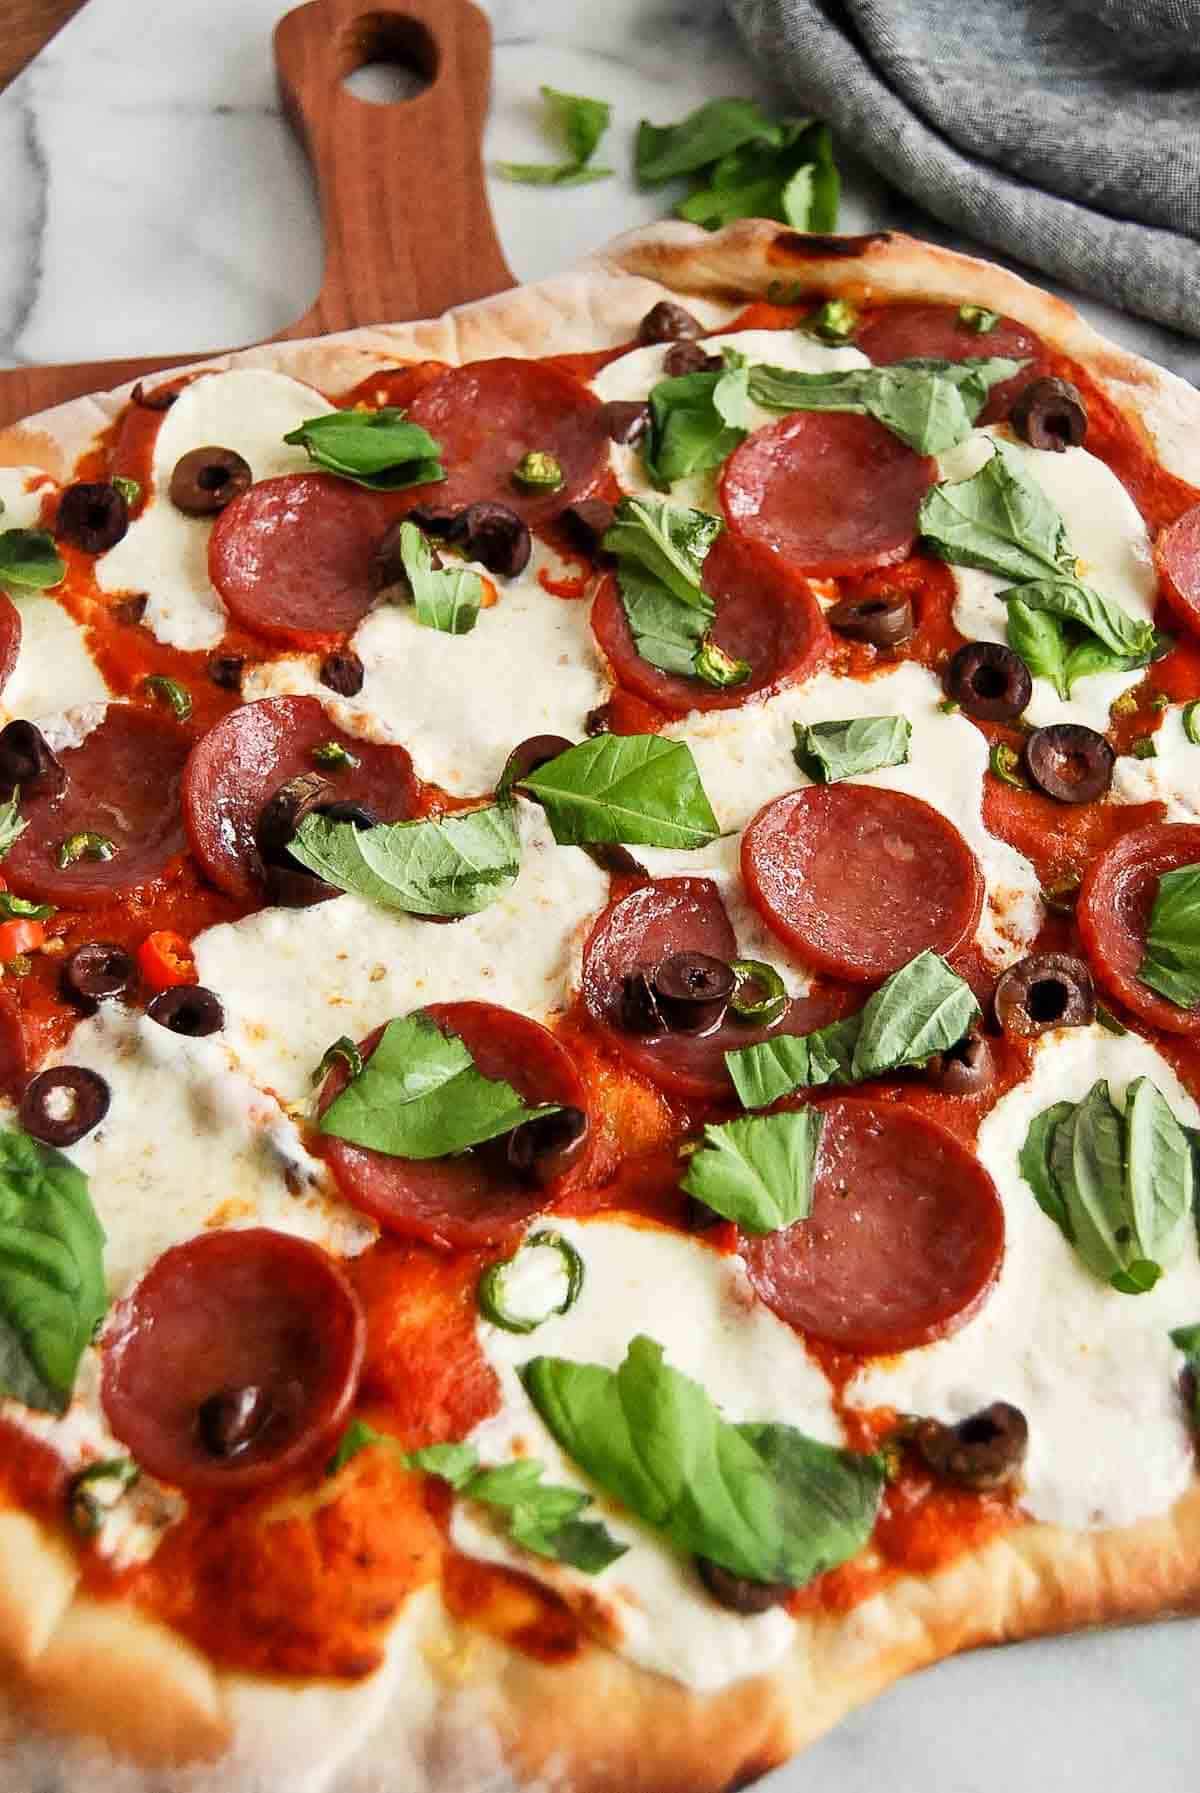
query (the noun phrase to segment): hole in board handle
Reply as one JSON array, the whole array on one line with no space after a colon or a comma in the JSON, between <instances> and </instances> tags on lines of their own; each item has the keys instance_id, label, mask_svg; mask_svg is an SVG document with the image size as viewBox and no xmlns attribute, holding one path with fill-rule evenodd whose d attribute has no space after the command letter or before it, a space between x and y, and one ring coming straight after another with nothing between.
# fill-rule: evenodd
<instances>
[{"instance_id":1,"label":"hole in board handle","mask_svg":"<svg viewBox=\"0 0 1200 1793\"><path fill-rule=\"evenodd\" d=\"M438 74L439 57L437 46L425 24L413 18L387 14L363 14L345 33L339 48L339 71L342 88L360 101L377 105L405 103L428 89Z\"/></svg>"}]
</instances>

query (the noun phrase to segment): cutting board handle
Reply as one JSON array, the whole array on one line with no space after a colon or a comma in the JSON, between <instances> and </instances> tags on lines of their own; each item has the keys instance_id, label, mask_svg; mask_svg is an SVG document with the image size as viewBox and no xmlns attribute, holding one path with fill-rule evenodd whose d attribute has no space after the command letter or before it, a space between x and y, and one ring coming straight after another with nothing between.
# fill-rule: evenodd
<instances>
[{"instance_id":1,"label":"cutting board handle","mask_svg":"<svg viewBox=\"0 0 1200 1793\"><path fill-rule=\"evenodd\" d=\"M482 134L489 96L491 54L488 21L470 0L312 0L284 16L275 30L274 47L282 103L312 162L319 191L325 258L322 286L315 304L282 335L293 339L370 324L434 317L451 305L486 296L516 284L497 242L486 195L482 159ZM380 105L358 98L342 84L350 72L372 61L398 61L427 77L428 87L410 99Z\"/></svg>"}]
</instances>

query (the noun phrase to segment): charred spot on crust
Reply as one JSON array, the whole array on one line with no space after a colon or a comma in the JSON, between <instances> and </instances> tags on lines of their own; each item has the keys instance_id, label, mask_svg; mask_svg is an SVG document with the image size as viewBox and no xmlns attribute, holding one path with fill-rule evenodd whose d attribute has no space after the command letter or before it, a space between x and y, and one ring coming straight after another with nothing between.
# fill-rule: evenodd
<instances>
[{"instance_id":1,"label":"charred spot on crust","mask_svg":"<svg viewBox=\"0 0 1200 1793\"><path fill-rule=\"evenodd\" d=\"M783 232L776 237L772 246L772 256L799 261L809 261L829 259L853 259L866 254L876 246L888 243L893 235L889 232L877 232L854 236L813 234Z\"/></svg>"}]
</instances>

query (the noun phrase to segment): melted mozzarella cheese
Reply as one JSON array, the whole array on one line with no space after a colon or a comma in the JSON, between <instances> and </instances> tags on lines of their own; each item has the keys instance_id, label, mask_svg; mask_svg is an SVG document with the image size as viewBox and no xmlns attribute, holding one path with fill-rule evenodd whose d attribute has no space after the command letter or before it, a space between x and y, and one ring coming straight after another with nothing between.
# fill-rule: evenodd
<instances>
[{"instance_id":1,"label":"melted mozzarella cheese","mask_svg":"<svg viewBox=\"0 0 1200 1793\"><path fill-rule=\"evenodd\" d=\"M827 1443L842 1442L829 1385L795 1333L755 1299L737 1258L722 1257L694 1240L676 1233L607 1219L558 1226L585 1260L581 1296L567 1314L550 1319L531 1336L511 1334L480 1319L478 1339L501 1384L502 1404L470 1437L485 1465L525 1455L543 1462L546 1483L589 1486L554 1442L520 1385L518 1366L541 1353L617 1368L634 1334L645 1331L661 1343L671 1366L700 1381L728 1419L788 1423ZM516 1565L552 1585L612 1646L644 1666L706 1692L768 1668L789 1646L794 1622L780 1608L752 1618L733 1614L710 1599L690 1565L624 1509L601 1497L591 1511L629 1551L595 1577L517 1550L490 1525L484 1510L462 1501L455 1508L452 1538L468 1554Z\"/></svg>"},{"instance_id":2,"label":"melted mozzarella cheese","mask_svg":"<svg viewBox=\"0 0 1200 1793\"><path fill-rule=\"evenodd\" d=\"M980 863L988 891L977 937L988 961L1002 967L1024 954L1041 920L1037 874L1021 853L989 834L982 821L982 794L988 759L987 740L966 718L941 710L942 690L933 675L916 664L906 663L866 680L843 679L824 673L763 701L724 711L695 712L663 732L689 743L722 831L742 830L762 805L809 781L793 760L794 725L900 713L912 726L909 762L851 781L902 792L926 801L954 824ZM774 963L795 990L795 972L740 891L739 841L726 837L695 853L638 849L655 875L708 875L720 883L744 953Z\"/></svg>"},{"instance_id":3,"label":"melted mozzarella cheese","mask_svg":"<svg viewBox=\"0 0 1200 1793\"><path fill-rule=\"evenodd\" d=\"M558 598L543 587L537 576L541 568L564 572L556 558L539 543L525 573L513 581L496 581L498 602L482 609L473 631L457 636L419 624L410 605L381 605L364 620L351 641L365 668L361 693L339 704L319 682L317 656L289 656L253 670L242 685L246 700L295 693L318 695L345 728L370 738L400 742L410 751L419 775L458 795L480 794L494 788L512 747L534 734L551 733L574 739L583 736L587 712L605 700L610 688L591 635L589 598Z\"/></svg>"},{"instance_id":4,"label":"melted mozzarella cheese","mask_svg":"<svg viewBox=\"0 0 1200 1793\"><path fill-rule=\"evenodd\" d=\"M1176 706L1165 712L1160 726L1151 738L1155 747L1155 756L1144 760L1128 754L1116 759L1111 794L1113 801L1126 804L1161 803L1166 807L1165 821L1187 823L1200 822L1200 746L1189 739L1183 728L1184 706Z\"/></svg>"},{"instance_id":5,"label":"melted mozzarella cheese","mask_svg":"<svg viewBox=\"0 0 1200 1793\"><path fill-rule=\"evenodd\" d=\"M1039 487L1064 520L1067 539L1076 555L1081 579L1139 620L1151 621L1158 590L1147 529L1128 492L1105 463L1082 448L1069 448L1060 453L1032 449L997 430L974 431L965 443L941 458L941 479L957 482L973 476L988 460L993 439L1002 433L1008 453L1026 479ZM1036 677L1025 720L1037 726L1067 721L1105 731L1112 702L1144 677L1144 670L1088 676L1076 682L1071 700L1061 701L1049 680ZM955 625L966 638L1006 642L1007 607L997 596L1015 582L971 568L952 568L958 594L954 614Z\"/></svg>"},{"instance_id":6,"label":"melted mozzarella cheese","mask_svg":"<svg viewBox=\"0 0 1200 1793\"><path fill-rule=\"evenodd\" d=\"M882 1404L955 1422L998 1398L1022 1409L1031 1428L1023 1504L1034 1518L1076 1528L1126 1525L1162 1512L1195 1481L1195 1451L1178 1388L1181 1357L1168 1338L1169 1329L1194 1322L1200 1313L1200 1255L1191 1236L1180 1259L1145 1296L1120 1295L1085 1269L1055 1224L1042 1212L1019 1171L1018 1156L1034 1118L1059 1100L1080 1101L1097 1078L1107 1078L1118 1102L1131 1079L1151 1077L1182 1123L1196 1126L1200 1112L1159 1052L1133 1034L1117 1038L1098 1027L1047 1034L1038 1045L1032 1076L1002 1099L981 1124L977 1154L996 1182L1005 1210L1006 1247L999 1279L978 1316L950 1337L864 1371L849 1392L863 1406Z\"/></svg>"},{"instance_id":7,"label":"melted mozzarella cheese","mask_svg":"<svg viewBox=\"0 0 1200 1793\"><path fill-rule=\"evenodd\" d=\"M86 633L50 592L22 592L17 587L8 592L21 618L22 636L16 665L0 699L6 714L28 718L108 697L108 689L86 646ZM34 468L0 468L0 528L35 528L39 523L43 496L53 482Z\"/></svg>"},{"instance_id":8,"label":"melted mozzarella cheese","mask_svg":"<svg viewBox=\"0 0 1200 1793\"><path fill-rule=\"evenodd\" d=\"M556 846L539 809L520 802L522 869L512 889L480 913L445 925L378 908L349 895L303 910L271 908L202 933L194 942L199 978L221 995L227 1014L226 1038L249 1075L285 1100L299 1100L310 1092L310 1076L330 1042L344 1033L356 1039L391 1018L428 1003L462 1000L490 1001L540 1019L560 1008L567 998L587 920L608 900L608 878L581 850Z\"/></svg>"},{"instance_id":9,"label":"melted mozzarella cheese","mask_svg":"<svg viewBox=\"0 0 1200 1793\"><path fill-rule=\"evenodd\" d=\"M207 554L212 518L186 516L170 501L168 485L179 458L197 448L214 445L237 452L248 462L255 481L308 469L312 464L303 448L284 445L283 437L308 419L334 408L313 388L270 370L250 368L202 376L185 388L164 416L154 448L151 495L123 539L96 562L96 580L103 591L148 594L143 623L166 645L196 650L214 646L226 631L226 613L208 578Z\"/></svg>"},{"instance_id":10,"label":"melted mozzarella cheese","mask_svg":"<svg viewBox=\"0 0 1200 1793\"><path fill-rule=\"evenodd\" d=\"M751 364L766 364L799 372L822 373L868 366L867 358L852 347L828 347L802 331L759 330L726 333L703 339L704 351L714 354L726 345L741 352ZM609 363L593 378L592 386L602 401L644 400L657 383L667 377L662 364L673 345L667 342L637 349ZM670 489L671 502L720 514L717 490L720 467L676 481ZM648 478L637 447L613 443L609 462L624 492L661 496ZM752 405L751 429L780 421L782 413Z\"/></svg>"}]
</instances>

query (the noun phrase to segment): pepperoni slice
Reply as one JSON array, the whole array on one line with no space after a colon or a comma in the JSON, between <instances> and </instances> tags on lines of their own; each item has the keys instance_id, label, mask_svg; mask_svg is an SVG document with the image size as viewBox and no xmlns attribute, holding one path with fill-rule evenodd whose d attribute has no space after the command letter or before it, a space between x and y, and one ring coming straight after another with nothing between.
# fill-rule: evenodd
<instances>
[{"instance_id":1,"label":"pepperoni slice","mask_svg":"<svg viewBox=\"0 0 1200 1793\"><path fill-rule=\"evenodd\" d=\"M888 365L901 360L929 358L955 362L975 358L1005 358L1032 363L1011 379L991 390L980 421L993 421L1005 416L1021 387L1040 373L1047 355L1044 346L1034 333L1015 320L1002 316L989 332L978 332L961 321L957 306L900 302L886 307L859 329L854 344L875 365Z\"/></svg>"},{"instance_id":2,"label":"pepperoni slice","mask_svg":"<svg viewBox=\"0 0 1200 1793\"><path fill-rule=\"evenodd\" d=\"M77 746L58 754L68 778L59 795L32 795L21 800L20 813L27 825L4 861L4 876L14 893L72 908L97 908L160 877L186 845L179 805L179 784L191 741L173 722L144 710L116 703L108 705L104 720ZM103 836L116 849L110 859L81 858L64 868L59 862L60 850L69 838L83 832Z\"/></svg>"},{"instance_id":3,"label":"pepperoni slice","mask_svg":"<svg viewBox=\"0 0 1200 1793\"><path fill-rule=\"evenodd\" d=\"M669 1093L709 1101L729 1100L735 1095L724 1054L781 1033L806 1033L836 1018L841 1008L831 996L794 998L782 1018L771 1026L751 1025L729 1016L716 1031L702 1036L673 1033L640 1036L622 1025L622 993L626 977L639 971L651 971L661 960L679 952L700 952L731 962L738 956L736 939L716 883L704 877L680 877L650 882L610 905L595 924L584 951L582 989L587 1010L612 1038L627 1063Z\"/></svg>"},{"instance_id":4,"label":"pepperoni slice","mask_svg":"<svg viewBox=\"0 0 1200 1793\"><path fill-rule=\"evenodd\" d=\"M1200 634L1200 504L1197 504L1160 532L1154 545L1154 557L1165 597L1185 623L1194 631Z\"/></svg>"},{"instance_id":5,"label":"pepperoni slice","mask_svg":"<svg viewBox=\"0 0 1200 1793\"><path fill-rule=\"evenodd\" d=\"M315 1245L272 1230L257 1228L205 1233L161 1255L118 1310L105 1342L101 1398L110 1426L144 1469L185 1489L242 1493L275 1480L315 1457L342 1428L358 1387L367 1333L359 1299L336 1261ZM211 1402L236 1403L240 1395L249 1411L221 1454L215 1447Z\"/></svg>"},{"instance_id":6,"label":"pepperoni slice","mask_svg":"<svg viewBox=\"0 0 1200 1793\"><path fill-rule=\"evenodd\" d=\"M948 956L974 934L982 909L985 882L973 854L955 828L928 804L907 794L849 783L803 788L765 805L745 831L742 843L742 871L749 895L774 931L820 971L856 982L878 983L927 948Z\"/></svg>"},{"instance_id":7,"label":"pepperoni slice","mask_svg":"<svg viewBox=\"0 0 1200 1793\"><path fill-rule=\"evenodd\" d=\"M744 1240L741 1247L750 1280L761 1299L787 1323L841 1349L862 1354L893 1353L921 1346L958 1328L980 1307L998 1273L1004 1250L1004 1213L992 1180L977 1159L944 1128L904 1106L843 1097L822 1105L824 1120L810 1217L776 1233Z\"/></svg>"},{"instance_id":8,"label":"pepperoni slice","mask_svg":"<svg viewBox=\"0 0 1200 1793\"><path fill-rule=\"evenodd\" d=\"M858 573L905 559L915 544L919 503L937 475L936 461L919 455L872 418L850 414L811 412L793 414L752 434L727 460L720 484L721 501L732 530L781 554L792 566L812 576L831 577Z\"/></svg>"},{"instance_id":9,"label":"pepperoni slice","mask_svg":"<svg viewBox=\"0 0 1200 1793\"><path fill-rule=\"evenodd\" d=\"M423 387L411 403L409 418L427 429L440 443L447 480L430 490L438 506L450 508L486 500L502 502L532 524L544 522L594 486L608 465L608 441L601 402L578 379L554 367L513 358L494 358L451 370ZM546 452L560 464L564 484L553 492L523 491L513 482L513 470L529 452Z\"/></svg>"},{"instance_id":10,"label":"pepperoni slice","mask_svg":"<svg viewBox=\"0 0 1200 1793\"><path fill-rule=\"evenodd\" d=\"M357 627L376 599L371 576L372 554L398 508L395 495L373 492L326 473L284 475L254 484L220 513L209 537L209 577L233 620L256 635L303 648L317 648Z\"/></svg>"},{"instance_id":11,"label":"pepperoni slice","mask_svg":"<svg viewBox=\"0 0 1200 1793\"><path fill-rule=\"evenodd\" d=\"M414 814L416 783L407 751L398 746L369 742L335 727L317 698L281 696L244 705L226 715L197 742L183 771L183 817L192 849L210 881L242 903L261 902L268 893L268 874L255 837L263 807L287 782L301 774L319 773L329 780L329 801L351 801L367 807L380 821L406 820ZM319 764L313 750L330 742L339 744L358 762L354 767L332 768ZM329 887L314 879L313 901L329 895Z\"/></svg>"},{"instance_id":12,"label":"pepperoni slice","mask_svg":"<svg viewBox=\"0 0 1200 1793\"><path fill-rule=\"evenodd\" d=\"M741 685L720 689L695 678L671 674L654 667L637 652L614 576L600 585L591 615L592 629L618 683L669 714L736 707L751 696L773 692L783 684L802 680L814 667L830 639L820 609L806 582L764 549L723 532L705 561L703 585L716 604L716 617L710 634L727 654L750 663L751 677Z\"/></svg>"},{"instance_id":13,"label":"pepperoni slice","mask_svg":"<svg viewBox=\"0 0 1200 1793\"><path fill-rule=\"evenodd\" d=\"M548 1189L517 1178L508 1163L503 1138L459 1154L429 1161L396 1157L328 1136L323 1146L344 1197L394 1233L448 1249L471 1248L499 1243L580 1180L581 1164ZM553 1103L588 1110L586 1091L573 1059L551 1033L539 1024L502 1007L479 1001L430 1005L425 1011L448 1033L462 1038L482 1075L508 1081L528 1104ZM345 1083L345 1071L339 1068L332 1071L321 1097L322 1112ZM381 1027L360 1044L363 1059L369 1058L383 1032Z\"/></svg>"},{"instance_id":14,"label":"pepperoni slice","mask_svg":"<svg viewBox=\"0 0 1200 1793\"><path fill-rule=\"evenodd\" d=\"M20 613L7 594L0 593L0 691L4 688L16 667L22 638L22 622Z\"/></svg>"},{"instance_id":15,"label":"pepperoni slice","mask_svg":"<svg viewBox=\"0 0 1200 1793\"><path fill-rule=\"evenodd\" d=\"M1140 982L1137 974L1145 949L1146 934L1161 875L1185 866L1200 864L1200 825L1158 823L1121 837L1090 865L1082 884L1075 914L1095 979L1143 1021L1173 1034L1200 1035L1200 1002L1183 1009Z\"/></svg>"}]
</instances>

